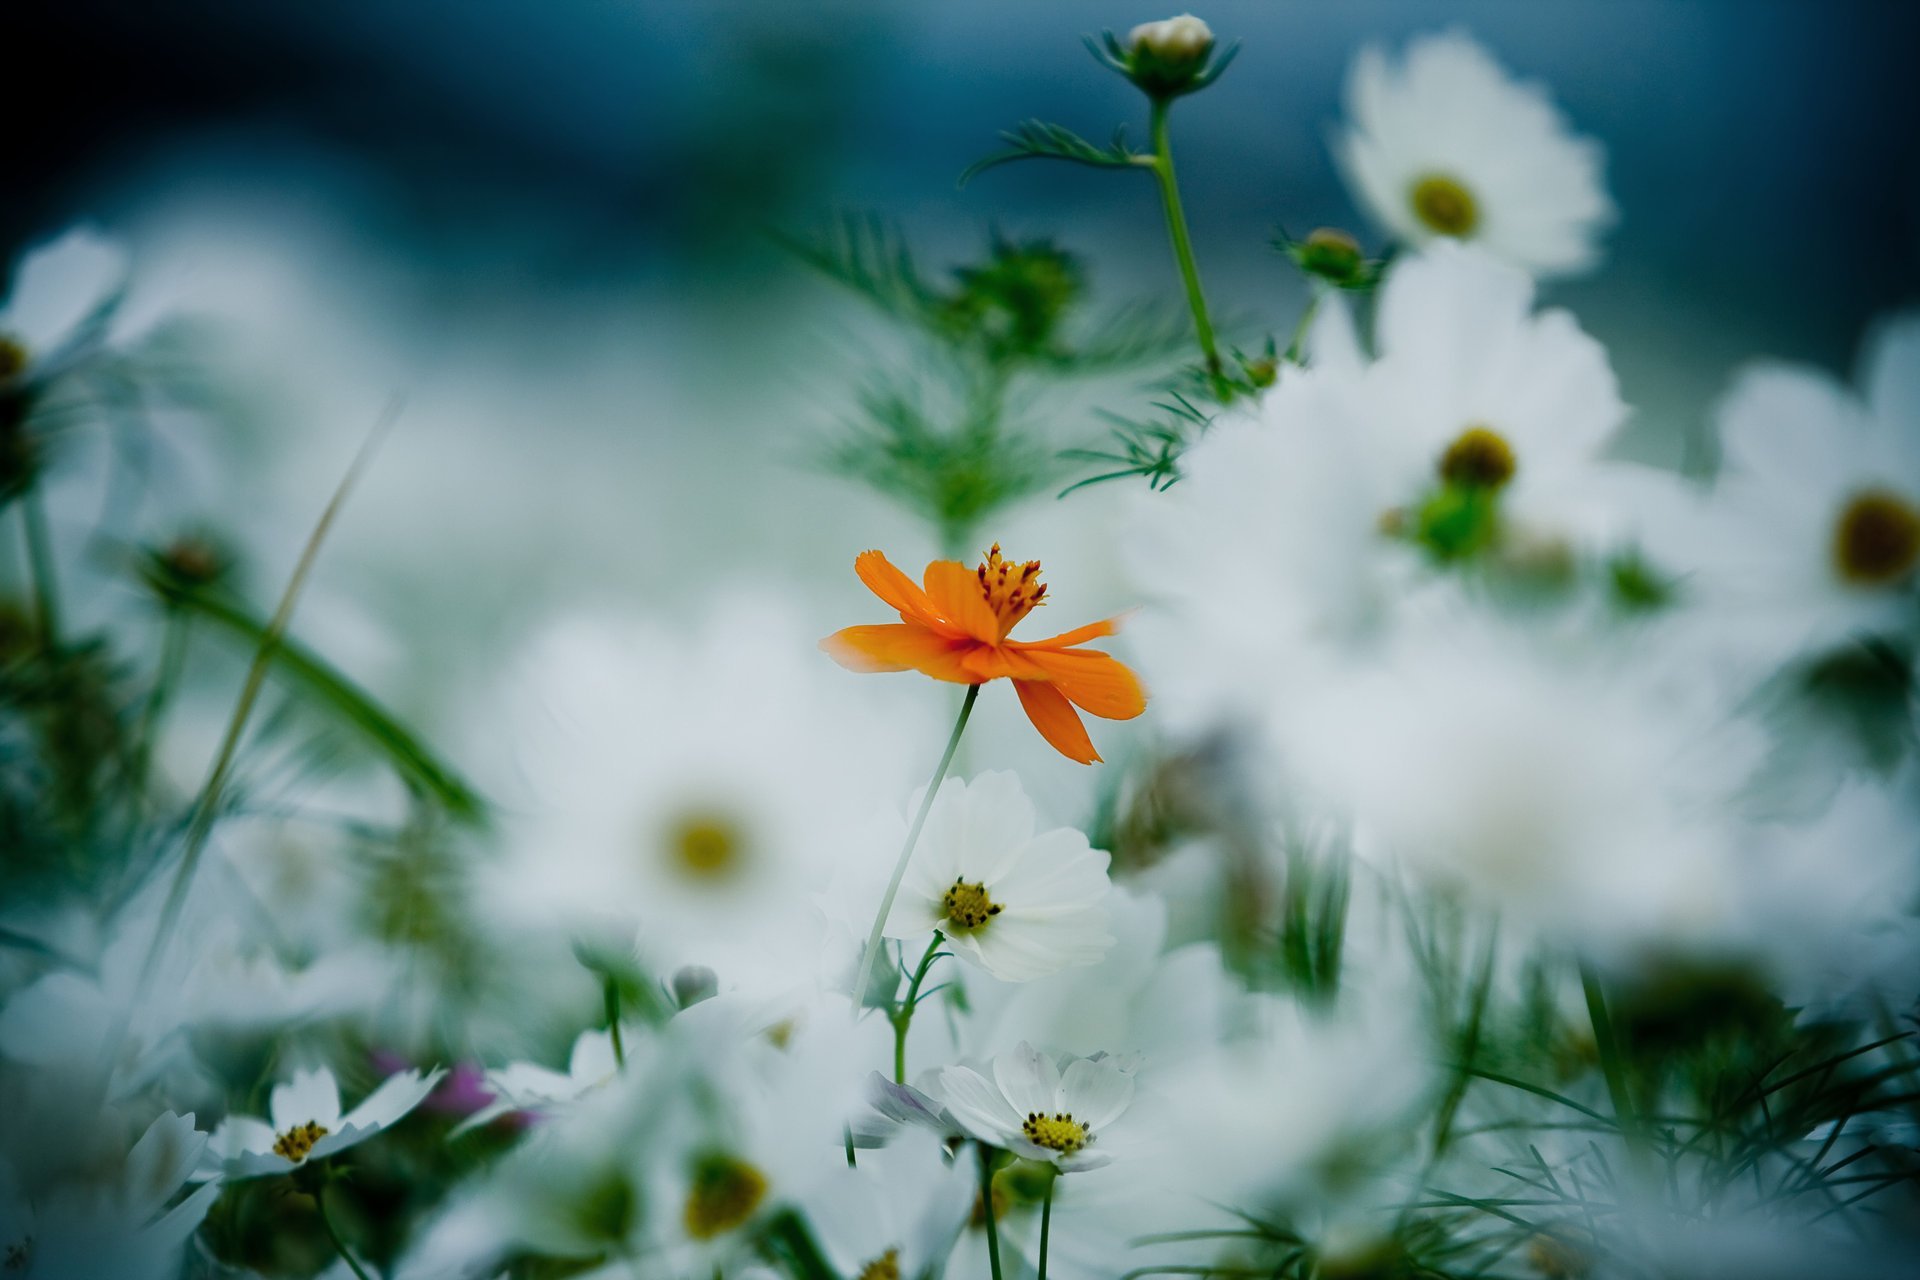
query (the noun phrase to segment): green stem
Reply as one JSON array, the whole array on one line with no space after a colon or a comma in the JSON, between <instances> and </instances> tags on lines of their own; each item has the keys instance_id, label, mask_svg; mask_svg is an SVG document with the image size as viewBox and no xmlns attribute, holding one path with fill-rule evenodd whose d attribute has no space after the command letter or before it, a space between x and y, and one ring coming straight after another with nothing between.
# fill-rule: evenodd
<instances>
[{"instance_id":1,"label":"green stem","mask_svg":"<svg viewBox=\"0 0 1920 1280\"><path fill-rule=\"evenodd\" d=\"M942 783L953 760L981 686L976 684L968 686L957 720L916 815L911 825L868 935L852 991L855 1016L864 1008L866 992L880 948L884 928L919 836Z\"/></svg>"},{"instance_id":2,"label":"green stem","mask_svg":"<svg viewBox=\"0 0 1920 1280\"><path fill-rule=\"evenodd\" d=\"M1046 1280L1050 1232L1050 1221L1054 1187L1059 1175L1055 1172L1049 1175L1043 1197L1039 1247L1037 1280Z\"/></svg>"},{"instance_id":3,"label":"green stem","mask_svg":"<svg viewBox=\"0 0 1920 1280\"><path fill-rule=\"evenodd\" d=\"M944 934L936 928L929 945L912 976L906 996L892 1020L895 1032L894 1071L896 1083L906 1084L906 1051L907 1035L924 979L939 954L938 949L944 940Z\"/></svg>"},{"instance_id":4,"label":"green stem","mask_svg":"<svg viewBox=\"0 0 1920 1280\"><path fill-rule=\"evenodd\" d=\"M138 723L130 821L138 828L150 784L152 759L162 718L183 670L190 627L187 617L178 609L168 606L163 623L162 649L155 677Z\"/></svg>"},{"instance_id":5,"label":"green stem","mask_svg":"<svg viewBox=\"0 0 1920 1280\"><path fill-rule=\"evenodd\" d=\"M617 980L610 973L604 980L604 1002L607 1022L616 1063L619 1068L624 1068L626 1061L623 1039L620 1023L621 1002Z\"/></svg>"},{"instance_id":6,"label":"green stem","mask_svg":"<svg viewBox=\"0 0 1920 1280\"><path fill-rule=\"evenodd\" d=\"M326 1205L323 1186L314 1188L314 1197L322 1225L340 1256L359 1280L373 1280L373 1278L352 1255L329 1214Z\"/></svg>"},{"instance_id":7,"label":"green stem","mask_svg":"<svg viewBox=\"0 0 1920 1280\"><path fill-rule=\"evenodd\" d=\"M1160 187L1171 242L1181 275L1208 373L1218 383L1223 378L1223 368L1197 269L1173 163L1168 122L1170 102L1156 99L1151 106L1150 126L1153 154L1151 166Z\"/></svg>"},{"instance_id":8,"label":"green stem","mask_svg":"<svg viewBox=\"0 0 1920 1280\"><path fill-rule=\"evenodd\" d=\"M19 503L31 585L42 652L52 655L57 649L60 628L58 597L49 531L38 487L31 487L21 494Z\"/></svg>"},{"instance_id":9,"label":"green stem","mask_svg":"<svg viewBox=\"0 0 1920 1280\"><path fill-rule=\"evenodd\" d=\"M983 1144L976 1144L981 1170L981 1194L992 1280L1003 1280L998 1248L998 1233L993 1201L992 1179L994 1154L992 1149Z\"/></svg>"},{"instance_id":10,"label":"green stem","mask_svg":"<svg viewBox=\"0 0 1920 1280\"><path fill-rule=\"evenodd\" d=\"M1638 1159L1644 1155L1645 1147L1637 1113L1633 1105L1613 1026L1598 975L1588 963L1582 961L1579 965L1581 984L1595 1037L1600 1063L1614 1113L1630 1152Z\"/></svg>"}]
</instances>

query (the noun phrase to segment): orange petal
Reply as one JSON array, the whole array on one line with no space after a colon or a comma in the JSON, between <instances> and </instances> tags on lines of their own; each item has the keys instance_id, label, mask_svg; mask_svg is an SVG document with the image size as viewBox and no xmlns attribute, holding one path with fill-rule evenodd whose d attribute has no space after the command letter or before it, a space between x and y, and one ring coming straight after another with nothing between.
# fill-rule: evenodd
<instances>
[{"instance_id":1,"label":"orange petal","mask_svg":"<svg viewBox=\"0 0 1920 1280\"><path fill-rule=\"evenodd\" d=\"M1002 639L999 620L982 592L976 572L959 562L942 560L929 563L923 576L926 593L946 618L976 640L992 644Z\"/></svg>"},{"instance_id":2,"label":"orange petal","mask_svg":"<svg viewBox=\"0 0 1920 1280\"><path fill-rule=\"evenodd\" d=\"M1106 653L1094 650L1074 649L1060 650L1028 650L1024 656L1044 673L1047 679L1073 703L1091 714L1108 719L1130 719L1141 714L1146 706L1146 696L1137 678L1130 669Z\"/></svg>"},{"instance_id":3,"label":"orange petal","mask_svg":"<svg viewBox=\"0 0 1920 1280\"><path fill-rule=\"evenodd\" d=\"M962 664L973 645L971 641L944 636L914 624L885 624L848 627L820 641L820 647L844 667L864 673L916 670L934 678L957 683L980 683Z\"/></svg>"},{"instance_id":4,"label":"orange petal","mask_svg":"<svg viewBox=\"0 0 1920 1280\"><path fill-rule=\"evenodd\" d=\"M1050 684L1016 679L1014 687L1022 705L1033 725L1052 746L1070 759L1083 764L1099 763L1102 759L1095 750L1078 715L1066 697Z\"/></svg>"},{"instance_id":5,"label":"orange petal","mask_svg":"<svg viewBox=\"0 0 1920 1280\"><path fill-rule=\"evenodd\" d=\"M947 622L942 612L919 586L894 565L879 550L869 550L856 557L855 569L862 582L884 601L899 612L905 622L919 624L932 630L954 635L962 634L960 629Z\"/></svg>"},{"instance_id":6,"label":"orange petal","mask_svg":"<svg viewBox=\"0 0 1920 1280\"><path fill-rule=\"evenodd\" d=\"M1010 642L1014 647L1027 649L1042 648L1056 649L1081 644L1090 640L1113 635L1118 629L1119 618L1091 623L1058 635L1035 641Z\"/></svg>"}]
</instances>

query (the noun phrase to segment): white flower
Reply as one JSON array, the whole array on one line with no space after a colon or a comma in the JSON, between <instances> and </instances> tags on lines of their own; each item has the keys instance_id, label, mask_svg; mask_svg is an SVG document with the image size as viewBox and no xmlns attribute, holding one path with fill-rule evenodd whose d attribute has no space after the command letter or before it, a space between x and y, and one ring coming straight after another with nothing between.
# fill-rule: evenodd
<instances>
[{"instance_id":1,"label":"white flower","mask_svg":"<svg viewBox=\"0 0 1920 1280\"><path fill-rule=\"evenodd\" d=\"M1680 597L1714 621L1725 651L1762 667L1831 649L1857 636L1913 633L1917 617L1912 586L1920 554L1920 349L1920 311L1887 323L1867 346L1858 393L1817 370L1772 364L1741 373L1715 413L1725 460L1710 493L1647 534L1648 548L1660 566L1680 576Z\"/></svg>"},{"instance_id":2,"label":"white flower","mask_svg":"<svg viewBox=\"0 0 1920 1280\"><path fill-rule=\"evenodd\" d=\"M219 1193L218 1183L209 1183L168 1207L194 1170L209 1139L195 1128L194 1117L167 1112L156 1119L106 1179L65 1179L49 1187L24 1187L10 1162L0 1154L0 1272L13 1280L160 1280L179 1275L182 1248L205 1217Z\"/></svg>"},{"instance_id":3,"label":"white flower","mask_svg":"<svg viewBox=\"0 0 1920 1280\"><path fill-rule=\"evenodd\" d=\"M1136 25L1128 34L1128 47L1137 50L1144 49L1165 62L1195 61L1203 57L1214 46L1215 38L1207 23L1192 14L1182 14L1171 18Z\"/></svg>"},{"instance_id":4,"label":"white flower","mask_svg":"<svg viewBox=\"0 0 1920 1280\"><path fill-rule=\"evenodd\" d=\"M1010 1052L997 1056L990 1065L991 1078L965 1065L944 1068L939 1076L947 1110L957 1122L978 1140L1033 1160L1050 1162L1063 1172L1098 1168L1112 1158L1095 1147L1108 1128L1125 1113L1133 1097L1133 1067L1108 1056L1085 1058L1068 1055L1060 1064L1023 1041Z\"/></svg>"},{"instance_id":5,"label":"white flower","mask_svg":"<svg viewBox=\"0 0 1920 1280\"><path fill-rule=\"evenodd\" d=\"M889 1147L861 1152L855 1166L828 1170L799 1191L799 1203L836 1274L853 1277L919 1277L948 1255L974 1201L977 1182L972 1161L964 1157L946 1161L938 1145L920 1135L908 1135L919 1140L897 1142Z\"/></svg>"},{"instance_id":6,"label":"white flower","mask_svg":"<svg viewBox=\"0 0 1920 1280\"><path fill-rule=\"evenodd\" d=\"M1036 833L1036 812L1015 774L989 771L971 781L947 779L937 797L886 925L887 937L912 941L940 929L953 952L1007 982L1027 981L1064 968L1097 962L1112 944L1103 901L1109 891L1107 853L1091 849L1083 833L1067 827ZM898 842L875 845L891 851Z\"/></svg>"},{"instance_id":7,"label":"white flower","mask_svg":"<svg viewBox=\"0 0 1920 1280\"><path fill-rule=\"evenodd\" d=\"M505 1114L518 1111L544 1112L569 1104L611 1080L620 1068L611 1030L600 1028L583 1031L572 1045L566 1072L559 1072L532 1062L514 1062L503 1068L488 1070L485 1075L486 1086L495 1099L460 1124L457 1132L483 1125ZM642 1030L629 1025L622 1029L622 1052L632 1052L641 1042Z\"/></svg>"},{"instance_id":8,"label":"white flower","mask_svg":"<svg viewBox=\"0 0 1920 1280\"><path fill-rule=\"evenodd\" d=\"M1603 152L1595 141L1575 136L1543 87L1513 80L1484 49L1460 31L1416 37L1397 66L1376 46L1361 51L1345 89L1350 123L1336 141L1336 154L1351 189L1373 218L1396 240L1419 246L1440 237L1472 240L1536 277L1579 273L1597 264L1597 236L1615 217L1603 180Z\"/></svg>"},{"instance_id":9,"label":"white flower","mask_svg":"<svg viewBox=\"0 0 1920 1280\"><path fill-rule=\"evenodd\" d=\"M877 802L908 787L932 728L838 681L812 648L812 631L779 599L734 597L672 627L567 618L547 626L515 663L504 738L493 715L478 732L506 749L490 790L500 796L510 850L476 900L517 924L572 931L611 929L626 941L637 933L641 959L658 974L697 964L714 970L722 989L769 994L800 981L825 929L814 903Z\"/></svg>"},{"instance_id":10,"label":"white flower","mask_svg":"<svg viewBox=\"0 0 1920 1280\"><path fill-rule=\"evenodd\" d=\"M98 321L115 302L126 280L127 262L124 250L88 227L78 227L26 253L15 271L13 288L0 312L0 389L17 382L41 381L59 370L88 338L88 327Z\"/></svg>"},{"instance_id":11,"label":"white flower","mask_svg":"<svg viewBox=\"0 0 1920 1280\"><path fill-rule=\"evenodd\" d=\"M269 1119L230 1115L214 1133L200 1166L199 1176L234 1179L283 1174L359 1144L398 1122L428 1096L446 1072L439 1068L424 1076L412 1069L390 1076L350 1112L342 1114L339 1090L331 1071L324 1067L295 1073L291 1080L275 1086L270 1096Z\"/></svg>"}]
</instances>

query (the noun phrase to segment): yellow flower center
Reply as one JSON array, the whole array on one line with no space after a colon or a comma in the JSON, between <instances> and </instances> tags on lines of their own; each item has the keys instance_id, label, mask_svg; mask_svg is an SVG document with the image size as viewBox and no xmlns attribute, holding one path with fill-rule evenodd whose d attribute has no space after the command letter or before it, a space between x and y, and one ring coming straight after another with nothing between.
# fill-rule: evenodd
<instances>
[{"instance_id":1,"label":"yellow flower center","mask_svg":"<svg viewBox=\"0 0 1920 1280\"><path fill-rule=\"evenodd\" d=\"M28 367L29 355L24 345L18 341L4 334L0 334L0 383L4 383L18 377Z\"/></svg>"},{"instance_id":2,"label":"yellow flower center","mask_svg":"<svg viewBox=\"0 0 1920 1280\"><path fill-rule=\"evenodd\" d=\"M877 1258L865 1266L858 1274L855 1280L901 1280L902 1273L899 1261L898 1250L890 1248Z\"/></svg>"},{"instance_id":3,"label":"yellow flower center","mask_svg":"<svg viewBox=\"0 0 1920 1280\"><path fill-rule=\"evenodd\" d=\"M764 1175L751 1165L729 1156L713 1155L703 1159L695 1166L691 1186L683 1213L684 1226L690 1236L700 1240L710 1239L740 1226L750 1218L767 1193L768 1183Z\"/></svg>"},{"instance_id":4,"label":"yellow flower center","mask_svg":"<svg viewBox=\"0 0 1920 1280\"><path fill-rule=\"evenodd\" d=\"M985 891L983 882L966 883L957 877L955 883L943 894L942 907L947 926L954 932L969 933L979 932L994 917L1002 912L1004 906L993 902Z\"/></svg>"},{"instance_id":5,"label":"yellow flower center","mask_svg":"<svg viewBox=\"0 0 1920 1280\"><path fill-rule=\"evenodd\" d=\"M1908 500L1890 490L1874 488L1858 493L1844 509L1835 528L1833 555L1836 571L1849 583L1862 586L1888 586L1908 576L1920 558L1920 513Z\"/></svg>"},{"instance_id":6,"label":"yellow flower center","mask_svg":"<svg viewBox=\"0 0 1920 1280\"><path fill-rule=\"evenodd\" d=\"M1069 1113L1059 1112L1050 1116L1043 1113L1030 1113L1023 1122L1022 1131L1028 1140L1039 1146L1068 1155L1082 1151L1093 1139L1087 1127L1073 1118Z\"/></svg>"},{"instance_id":7,"label":"yellow flower center","mask_svg":"<svg viewBox=\"0 0 1920 1280\"><path fill-rule=\"evenodd\" d=\"M1454 178L1441 174L1430 174L1419 179L1412 187L1410 199L1414 213L1423 224L1440 235L1463 238L1472 234L1479 222L1477 202L1469 190Z\"/></svg>"},{"instance_id":8,"label":"yellow flower center","mask_svg":"<svg viewBox=\"0 0 1920 1280\"><path fill-rule=\"evenodd\" d=\"M739 825L727 816L712 811L696 811L682 815L669 826L664 839L664 851L670 867L686 879L705 884L715 884L734 878L748 858L748 842Z\"/></svg>"},{"instance_id":9,"label":"yellow flower center","mask_svg":"<svg viewBox=\"0 0 1920 1280\"><path fill-rule=\"evenodd\" d=\"M1506 439L1485 425L1472 424L1449 445L1439 460L1438 471L1443 480L1464 487L1494 489L1504 486L1517 471L1517 458Z\"/></svg>"},{"instance_id":10,"label":"yellow flower center","mask_svg":"<svg viewBox=\"0 0 1920 1280\"><path fill-rule=\"evenodd\" d=\"M312 1121L294 1126L278 1136L272 1149L274 1153L296 1164L305 1160L316 1143L330 1132L326 1127Z\"/></svg>"},{"instance_id":11,"label":"yellow flower center","mask_svg":"<svg viewBox=\"0 0 1920 1280\"><path fill-rule=\"evenodd\" d=\"M1039 560L1017 563L1005 560L1002 556L999 544L995 542L976 572L986 601L996 616L1003 637L1034 608L1043 603L1048 586L1039 579L1041 568Z\"/></svg>"}]
</instances>

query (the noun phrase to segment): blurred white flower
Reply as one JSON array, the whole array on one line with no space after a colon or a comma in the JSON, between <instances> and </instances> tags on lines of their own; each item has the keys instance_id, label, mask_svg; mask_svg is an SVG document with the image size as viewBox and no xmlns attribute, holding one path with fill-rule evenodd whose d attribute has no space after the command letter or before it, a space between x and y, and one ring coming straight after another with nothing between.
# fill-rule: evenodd
<instances>
[{"instance_id":1,"label":"blurred white flower","mask_svg":"<svg viewBox=\"0 0 1920 1280\"><path fill-rule=\"evenodd\" d=\"M1397 65L1379 47L1364 48L1353 65L1346 86L1347 126L1336 139L1335 152L1350 188L1376 222L1396 240L1416 246L1441 238L1471 240L1538 278L1590 270L1599 261L1598 237L1616 216L1603 179L1604 154L1598 142L1575 135L1542 86L1513 80L1485 49L1460 31L1415 37Z\"/></svg>"},{"instance_id":2,"label":"blurred white flower","mask_svg":"<svg viewBox=\"0 0 1920 1280\"><path fill-rule=\"evenodd\" d=\"M604 1027L580 1032L572 1046L564 1073L530 1062L517 1062L485 1072L485 1086L495 1099L460 1124L457 1132L476 1127L513 1112L528 1111L544 1113L573 1102L614 1078L620 1066L612 1032ZM621 1054L631 1045L637 1050L645 1033L629 1024L622 1029Z\"/></svg>"},{"instance_id":3,"label":"blurred white flower","mask_svg":"<svg viewBox=\"0 0 1920 1280\"><path fill-rule=\"evenodd\" d=\"M411 1069L390 1076L352 1110L343 1115L337 1081L325 1066L296 1072L290 1080L276 1085L269 1096L269 1119L240 1115L228 1116L211 1137L196 1176L234 1179L286 1174L311 1161L317 1161L365 1141L404 1118L430 1094L446 1071L439 1068L425 1075Z\"/></svg>"},{"instance_id":4,"label":"blurred white flower","mask_svg":"<svg viewBox=\"0 0 1920 1280\"><path fill-rule=\"evenodd\" d=\"M1067 967L1096 963L1112 944L1104 902L1109 890L1106 852L1091 849L1083 832L1068 827L1036 833L1036 813L1016 774L988 771L970 781L947 779L937 797L885 928L887 937L912 941L940 929L953 952L1006 982L1028 981ZM874 844L876 850L897 848L897 841ZM917 808L924 789L911 802Z\"/></svg>"},{"instance_id":5,"label":"blurred white flower","mask_svg":"<svg viewBox=\"0 0 1920 1280\"><path fill-rule=\"evenodd\" d=\"M1713 621L1721 650L1760 668L1829 650L1860 636L1913 635L1918 621L1912 582L1920 557L1920 356L1920 312L1909 312L1884 324L1867 347L1857 393L1816 369L1764 364L1742 372L1715 412L1725 459L1718 478L1700 501L1674 509L1644 535L1660 566L1678 575L1681 598Z\"/></svg>"},{"instance_id":6,"label":"blurred white flower","mask_svg":"<svg viewBox=\"0 0 1920 1280\"><path fill-rule=\"evenodd\" d=\"M659 974L698 964L714 970L722 990L774 991L804 981L825 929L814 902L880 799L906 789L926 749L913 708L881 707L819 660L808 630L780 600L736 597L683 624L620 626L577 617L549 624L515 662L504 738L493 722L484 731L494 752L508 846L506 859L486 873L478 901L513 922L547 929L638 934L641 958Z\"/></svg>"},{"instance_id":7,"label":"blurred white flower","mask_svg":"<svg viewBox=\"0 0 1920 1280\"><path fill-rule=\"evenodd\" d=\"M0 309L0 389L16 383L39 382L59 372L94 335L90 330L104 319L126 283L128 264L124 248L83 225L27 252L15 268L13 289Z\"/></svg>"},{"instance_id":8,"label":"blurred white flower","mask_svg":"<svg viewBox=\"0 0 1920 1280\"><path fill-rule=\"evenodd\" d=\"M216 1182L201 1187L168 1208L198 1164L209 1138L195 1128L193 1115L162 1114L107 1175L65 1180L50 1187L25 1186L6 1156L0 1153L0 1273L21 1280L164 1280L179 1274L183 1246L205 1217L221 1190Z\"/></svg>"},{"instance_id":9,"label":"blurred white flower","mask_svg":"<svg viewBox=\"0 0 1920 1280\"><path fill-rule=\"evenodd\" d=\"M879 1280L922 1276L947 1257L976 1197L977 1181L971 1161L963 1156L949 1161L933 1141L922 1138L860 1153L855 1167L829 1170L799 1191L799 1202L835 1274Z\"/></svg>"},{"instance_id":10,"label":"blurred white flower","mask_svg":"<svg viewBox=\"0 0 1920 1280\"><path fill-rule=\"evenodd\" d=\"M1098 1168L1112 1158L1094 1145L1125 1112L1133 1098L1134 1065L1108 1056L1051 1058L1025 1042L991 1060L991 1078L965 1065L944 1068L939 1077L946 1107L954 1119L978 1140L1036 1161L1049 1162L1062 1172Z\"/></svg>"}]
</instances>

